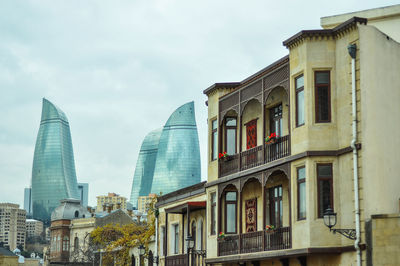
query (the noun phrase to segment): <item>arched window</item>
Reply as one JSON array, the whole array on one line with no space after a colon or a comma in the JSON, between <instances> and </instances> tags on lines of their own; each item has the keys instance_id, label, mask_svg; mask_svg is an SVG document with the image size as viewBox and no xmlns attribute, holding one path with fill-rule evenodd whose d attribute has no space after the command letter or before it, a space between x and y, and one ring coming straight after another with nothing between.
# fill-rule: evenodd
<instances>
[{"instance_id":1,"label":"arched window","mask_svg":"<svg viewBox=\"0 0 400 266\"><path fill-rule=\"evenodd\" d=\"M78 218L79 216L79 211L75 211L75 218Z\"/></svg>"},{"instance_id":2,"label":"arched window","mask_svg":"<svg viewBox=\"0 0 400 266\"><path fill-rule=\"evenodd\" d=\"M237 232L237 191L233 191L233 189L229 189L228 191L225 191L225 233L232 234L236 234Z\"/></svg>"},{"instance_id":3,"label":"arched window","mask_svg":"<svg viewBox=\"0 0 400 266\"><path fill-rule=\"evenodd\" d=\"M135 257L132 253L131 260L131 266L135 266L136 262L135 264L136 260L135 262Z\"/></svg>"},{"instance_id":4,"label":"arched window","mask_svg":"<svg viewBox=\"0 0 400 266\"><path fill-rule=\"evenodd\" d=\"M203 220L199 220L198 225L197 232L197 236L198 240L196 244L198 250L203 250Z\"/></svg>"},{"instance_id":5,"label":"arched window","mask_svg":"<svg viewBox=\"0 0 400 266\"><path fill-rule=\"evenodd\" d=\"M61 243L61 239L60 234L57 238L57 243L56 241L57 245L57 252L61 251L60 250Z\"/></svg>"},{"instance_id":6,"label":"arched window","mask_svg":"<svg viewBox=\"0 0 400 266\"><path fill-rule=\"evenodd\" d=\"M51 251L55 252L56 251L56 247L57 237L55 236L54 235L53 240L51 244Z\"/></svg>"},{"instance_id":7,"label":"arched window","mask_svg":"<svg viewBox=\"0 0 400 266\"><path fill-rule=\"evenodd\" d=\"M63 239L63 251L69 251L69 238L68 236L64 236Z\"/></svg>"},{"instance_id":8,"label":"arched window","mask_svg":"<svg viewBox=\"0 0 400 266\"><path fill-rule=\"evenodd\" d=\"M194 221L196 220L192 221L191 228L191 235L195 244L194 248L196 248L196 221Z\"/></svg>"},{"instance_id":9,"label":"arched window","mask_svg":"<svg viewBox=\"0 0 400 266\"><path fill-rule=\"evenodd\" d=\"M74 239L74 250L79 250L79 238L76 236Z\"/></svg>"}]
</instances>

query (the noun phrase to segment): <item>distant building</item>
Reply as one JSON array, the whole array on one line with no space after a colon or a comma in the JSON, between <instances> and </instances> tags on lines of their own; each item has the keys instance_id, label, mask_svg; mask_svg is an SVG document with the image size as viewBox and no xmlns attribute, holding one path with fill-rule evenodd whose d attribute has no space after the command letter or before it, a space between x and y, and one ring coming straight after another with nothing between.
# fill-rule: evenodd
<instances>
[{"instance_id":1,"label":"distant building","mask_svg":"<svg viewBox=\"0 0 400 266\"><path fill-rule=\"evenodd\" d=\"M83 206L88 206L88 198L89 184L87 183L78 183L78 189L80 197L82 207Z\"/></svg>"},{"instance_id":2,"label":"distant building","mask_svg":"<svg viewBox=\"0 0 400 266\"><path fill-rule=\"evenodd\" d=\"M115 193L108 193L108 195L101 196L97 196L97 205L96 212L100 212L108 210L112 210L121 209L126 210L127 208L127 198L126 198Z\"/></svg>"},{"instance_id":3,"label":"distant building","mask_svg":"<svg viewBox=\"0 0 400 266\"><path fill-rule=\"evenodd\" d=\"M46 99L43 99L42 113L40 126L36 141L33 164L32 175L32 191L33 213L33 218L48 222L52 212L59 204L60 200L67 198L71 198L80 199L78 189L75 167L72 143L68 119L62 110Z\"/></svg>"},{"instance_id":4,"label":"distant building","mask_svg":"<svg viewBox=\"0 0 400 266\"><path fill-rule=\"evenodd\" d=\"M30 188L25 188L24 191L24 209L25 209L27 213L26 212L27 217L31 217L32 215L32 193L31 195L32 189Z\"/></svg>"},{"instance_id":5,"label":"distant building","mask_svg":"<svg viewBox=\"0 0 400 266\"><path fill-rule=\"evenodd\" d=\"M3 245L8 247L12 250L16 249L20 244L25 248L26 221L26 210L20 209L18 204L6 203L0 203L0 242L3 242Z\"/></svg>"},{"instance_id":6,"label":"distant building","mask_svg":"<svg viewBox=\"0 0 400 266\"><path fill-rule=\"evenodd\" d=\"M165 194L200 182L201 177L200 156L197 127L195 119L194 102L190 102L181 106L174 111L169 118L162 129L155 130L149 133L145 138L142 144L135 170L132 186L130 201L134 207L138 207L138 197L142 196L146 196L150 193L159 194Z\"/></svg>"},{"instance_id":7,"label":"distant building","mask_svg":"<svg viewBox=\"0 0 400 266\"><path fill-rule=\"evenodd\" d=\"M19 265L18 262L19 257L16 255L11 251L4 247L0 246L0 265Z\"/></svg>"},{"instance_id":8,"label":"distant building","mask_svg":"<svg viewBox=\"0 0 400 266\"><path fill-rule=\"evenodd\" d=\"M156 194L150 194L147 196L140 196L138 199L138 211L140 211L142 213L147 213L148 210L150 206L151 202L156 196Z\"/></svg>"},{"instance_id":9,"label":"distant building","mask_svg":"<svg viewBox=\"0 0 400 266\"><path fill-rule=\"evenodd\" d=\"M26 228L27 236L30 237L40 236L42 234L43 230L43 222L33 219L27 219L26 222Z\"/></svg>"}]
</instances>

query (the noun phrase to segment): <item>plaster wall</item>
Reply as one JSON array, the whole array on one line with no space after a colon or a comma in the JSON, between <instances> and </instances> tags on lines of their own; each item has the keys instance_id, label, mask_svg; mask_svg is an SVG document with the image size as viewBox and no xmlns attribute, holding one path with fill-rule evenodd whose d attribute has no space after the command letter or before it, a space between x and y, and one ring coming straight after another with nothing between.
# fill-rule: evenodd
<instances>
[{"instance_id":1,"label":"plaster wall","mask_svg":"<svg viewBox=\"0 0 400 266\"><path fill-rule=\"evenodd\" d=\"M70 233L70 261L80 261L83 257L83 252L87 250L89 243L90 234L95 228L95 218L84 218L82 219L77 219L71 220ZM79 247L76 251L75 246L75 240L76 236L78 239Z\"/></svg>"},{"instance_id":2,"label":"plaster wall","mask_svg":"<svg viewBox=\"0 0 400 266\"><path fill-rule=\"evenodd\" d=\"M370 26L359 25L360 37L360 71L361 102L360 106L362 111L359 118L361 122L361 135L363 142L361 162L363 167L363 179L361 185L364 189L365 213L366 218L374 214L399 212L400 184L399 174L400 170L400 138L400 122L400 44L387 37L375 28Z\"/></svg>"},{"instance_id":3,"label":"plaster wall","mask_svg":"<svg viewBox=\"0 0 400 266\"><path fill-rule=\"evenodd\" d=\"M206 238L207 238L206 242L207 258L210 258L217 257L217 238L219 233L218 230L218 215L219 211L218 196L218 187L216 186L211 186L213 187L209 187L206 189L207 201L207 213L206 217L207 221L206 226L207 230L206 231ZM216 234L212 235L211 232L211 193L215 193L217 199L216 210L216 214L217 214L215 218L216 220Z\"/></svg>"}]
</instances>

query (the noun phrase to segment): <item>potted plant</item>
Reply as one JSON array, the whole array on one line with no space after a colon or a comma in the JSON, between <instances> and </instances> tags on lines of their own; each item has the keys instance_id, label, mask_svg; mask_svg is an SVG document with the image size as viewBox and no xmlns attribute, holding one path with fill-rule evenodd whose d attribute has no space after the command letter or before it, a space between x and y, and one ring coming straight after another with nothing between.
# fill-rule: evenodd
<instances>
[{"instance_id":1,"label":"potted plant","mask_svg":"<svg viewBox=\"0 0 400 266\"><path fill-rule=\"evenodd\" d=\"M224 161L228 161L231 160L231 156L228 155L226 151L225 151L221 153L219 153L219 159Z\"/></svg>"},{"instance_id":2,"label":"potted plant","mask_svg":"<svg viewBox=\"0 0 400 266\"><path fill-rule=\"evenodd\" d=\"M272 232L270 233L274 232L275 228L275 226L273 225L266 225L266 231L268 232Z\"/></svg>"},{"instance_id":3,"label":"potted plant","mask_svg":"<svg viewBox=\"0 0 400 266\"><path fill-rule=\"evenodd\" d=\"M271 133L270 136L268 136L265 140L266 144L272 144L276 142L277 141L277 137L278 139L279 137L280 136L275 133Z\"/></svg>"},{"instance_id":4,"label":"potted plant","mask_svg":"<svg viewBox=\"0 0 400 266\"><path fill-rule=\"evenodd\" d=\"M222 232L221 231L218 235L218 239L219 241L223 241L225 238L225 234Z\"/></svg>"}]
</instances>

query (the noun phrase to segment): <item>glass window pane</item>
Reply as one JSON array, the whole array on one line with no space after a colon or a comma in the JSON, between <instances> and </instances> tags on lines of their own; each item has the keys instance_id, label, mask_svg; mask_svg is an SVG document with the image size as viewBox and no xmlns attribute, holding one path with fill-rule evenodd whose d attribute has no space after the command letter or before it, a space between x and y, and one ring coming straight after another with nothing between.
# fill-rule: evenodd
<instances>
[{"instance_id":1,"label":"glass window pane","mask_svg":"<svg viewBox=\"0 0 400 266\"><path fill-rule=\"evenodd\" d=\"M212 193L211 196L211 200L212 204L215 204L216 202L216 193Z\"/></svg>"},{"instance_id":2,"label":"glass window pane","mask_svg":"<svg viewBox=\"0 0 400 266\"><path fill-rule=\"evenodd\" d=\"M227 227L226 232L229 233L235 232L236 224L236 204L227 204L227 218L226 223Z\"/></svg>"},{"instance_id":3,"label":"glass window pane","mask_svg":"<svg viewBox=\"0 0 400 266\"><path fill-rule=\"evenodd\" d=\"M213 120L212 123L212 129L214 129L212 130L217 129L217 120Z\"/></svg>"},{"instance_id":4,"label":"glass window pane","mask_svg":"<svg viewBox=\"0 0 400 266\"><path fill-rule=\"evenodd\" d=\"M306 216L306 184L307 183L303 182L299 184L299 192L298 190L299 196L299 218L305 218Z\"/></svg>"},{"instance_id":5,"label":"glass window pane","mask_svg":"<svg viewBox=\"0 0 400 266\"><path fill-rule=\"evenodd\" d=\"M212 134L213 139L212 144L213 142L213 148L212 146L213 152L212 150L213 158L212 158L213 160L217 159L218 149L217 136L217 132L213 132L213 136Z\"/></svg>"},{"instance_id":6,"label":"glass window pane","mask_svg":"<svg viewBox=\"0 0 400 266\"><path fill-rule=\"evenodd\" d=\"M236 126L236 118L226 118L226 126Z\"/></svg>"},{"instance_id":7,"label":"glass window pane","mask_svg":"<svg viewBox=\"0 0 400 266\"><path fill-rule=\"evenodd\" d=\"M236 153L236 146L235 148L236 140L236 130L234 129L227 129L227 137L226 135L227 141L227 147L226 151L228 155L232 155Z\"/></svg>"},{"instance_id":8,"label":"glass window pane","mask_svg":"<svg viewBox=\"0 0 400 266\"><path fill-rule=\"evenodd\" d=\"M319 84L329 84L329 74L331 73L327 72L316 72L316 83Z\"/></svg>"},{"instance_id":9,"label":"glass window pane","mask_svg":"<svg viewBox=\"0 0 400 266\"><path fill-rule=\"evenodd\" d=\"M236 201L236 192L227 192L226 195L226 200L229 201Z\"/></svg>"},{"instance_id":10,"label":"glass window pane","mask_svg":"<svg viewBox=\"0 0 400 266\"><path fill-rule=\"evenodd\" d=\"M305 178L305 167L300 167L302 168L298 168L298 180L306 179Z\"/></svg>"},{"instance_id":11,"label":"glass window pane","mask_svg":"<svg viewBox=\"0 0 400 266\"><path fill-rule=\"evenodd\" d=\"M319 182L320 188L319 186L320 191L319 196L320 216L324 213L327 208L332 207L331 200L331 184L329 180L320 180Z\"/></svg>"},{"instance_id":12,"label":"glass window pane","mask_svg":"<svg viewBox=\"0 0 400 266\"><path fill-rule=\"evenodd\" d=\"M303 90L297 93L297 121L298 125L300 125L304 124L304 90Z\"/></svg>"},{"instance_id":13,"label":"glass window pane","mask_svg":"<svg viewBox=\"0 0 400 266\"><path fill-rule=\"evenodd\" d=\"M327 86L319 86L317 89L317 95L318 99L317 100L318 104L317 111L318 111L317 116L317 121L325 121L329 120L329 87Z\"/></svg>"},{"instance_id":14,"label":"glass window pane","mask_svg":"<svg viewBox=\"0 0 400 266\"><path fill-rule=\"evenodd\" d=\"M331 165L318 165L317 169L318 173L318 177L332 177L332 169Z\"/></svg>"},{"instance_id":15,"label":"glass window pane","mask_svg":"<svg viewBox=\"0 0 400 266\"><path fill-rule=\"evenodd\" d=\"M300 77L296 78L296 89L300 88L304 86L304 77L302 74Z\"/></svg>"}]
</instances>

